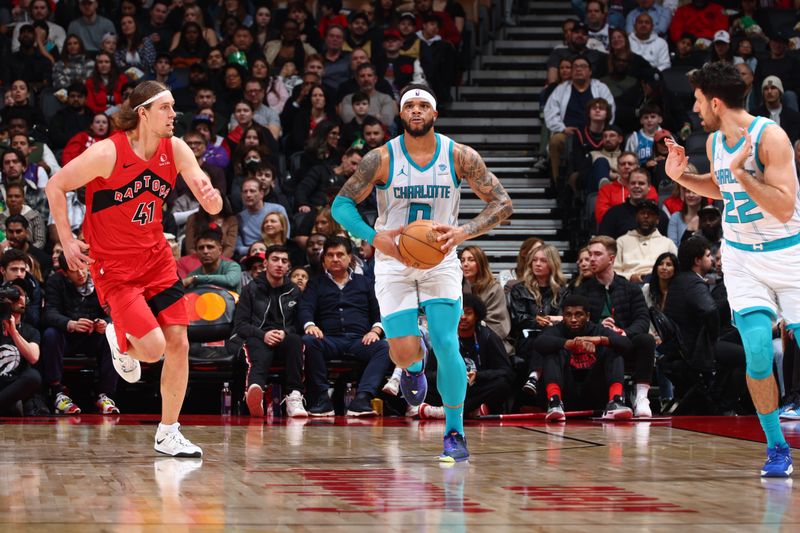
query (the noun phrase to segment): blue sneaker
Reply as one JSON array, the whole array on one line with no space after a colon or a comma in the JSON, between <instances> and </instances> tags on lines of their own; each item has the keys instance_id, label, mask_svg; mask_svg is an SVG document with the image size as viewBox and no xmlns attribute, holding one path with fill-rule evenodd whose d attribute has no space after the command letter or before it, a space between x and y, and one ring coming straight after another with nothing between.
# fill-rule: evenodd
<instances>
[{"instance_id":1,"label":"blue sneaker","mask_svg":"<svg viewBox=\"0 0 800 533\"><path fill-rule=\"evenodd\" d=\"M444 437L444 451L438 458L440 462L449 463L463 462L469 459L469 453L467 449L465 436L456 431L452 431Z\"/></svg>"},{"instance_id":2,"label":"blue sneaker","mask_svg":"<svg viewBox=\"0 0 800 533\"><path fill-rule=\"evenodd\" d=\"M420 341L423 352L423 357L422 359L423 367L421 371L417 373L410 373L404 368L400 377L400 389L405 400L410 406L418 406L422 404L426 397L428 386L426 377L424 371L428 350L425 340L425 335L424 331Z\"/></svg>"},{"instance_id":3,"label":"blue sneaker","mask_svg":"<svg viewBox=\"0 0 800 533\"><path fill-rule=\"evenodd\" d=\"M775 447L767 449L767 459L764 466L761 471L761 477L788 477L793 471L792 460L789 446L786 444L782 445L776 445Z\"/></svg>"},{"instance_id":4,"label":"blue sneaker","mask_svg":"<svg viewBox=\"0 0 800 533\"><path fill-rule=\"evenodd\" d=\"M800 420L800 406L796 403L792 402L785 405L781 408L780 413L780 419L787 420Z\"/></svg>"}]
</instances>

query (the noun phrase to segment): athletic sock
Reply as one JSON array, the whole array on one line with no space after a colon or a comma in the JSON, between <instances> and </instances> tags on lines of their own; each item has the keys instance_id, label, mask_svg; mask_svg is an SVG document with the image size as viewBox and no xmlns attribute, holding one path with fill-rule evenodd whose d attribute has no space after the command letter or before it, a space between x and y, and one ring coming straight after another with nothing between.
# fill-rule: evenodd
<instances>
[{"instance_id":1,"label":"athletic sock","mask_svg":"<svg viewBox=\"0 0 800 533\"><path fill-rule=\"evenodd\" d=\"M621 397L623 392L623 388L622 383L616 382L618 383L612 383L609 388L609 401L613 401L616 395Z\"/></svg>"},{"instance_id":2,"label":"athletic sock","mask_svg":"<svg viewBox=\"0 0 800 533\"><path fill-rule=\"evenodd\" d=\"M635 395L635 399L638 400L642 398L647 399L650 387L650 384L644 383L637 383L635 387L636 391Z\"/></svg>"},{"instance_id":3,"label":"athletic sock","mask_svg":"<svg viewBox=\"0 0 800 533\"><path fill-rule=\"evenodd\" d=\"M400 378L400 377L402 373L402 369L398 367L395 367L395 368L392 375L393 378Z\"/></svg>"},{"instance_id":4,"label":"athletic sock","mask_svg":"<svg viewBox=\"0 0 800 533\"><path fill-rule=\"evenodd\" d=\"M780 426L779 409L777 409L772 412L765 414L758 413L758 417L767 439L767 444L770 449L777 445L786 446L787 444Z\"/></svg>"},{"instance_id":5,"label":"athletic sock","mask_svg":"<svg viewBox=\"0 0 800 533\"><path fill-rule=\"evenodd\" d=\"M168 433L178 431L180 424L176 422L176 423L170 425L166 425L162 423L159 423L157 431L159 433Z\"/></svg>"},{"instance_id":6,"label":"athletic sock","mask_svg":"<svg viewBox=\"0 0 800 533\"><path fill-rule=\"evenodd\" d=\"M421 372L423 369L423 362L421 361L417 361L405 369L409 372L409 373L414 374Z\"/></svg>"},{"instance_id":7,"label":"athletic sock","mask_svg":"<svg viewBox=\"0 0 800 533\"><path fill-rule=\"evenodd\" d=\"M559 385L554 383L546 385L546 395L548 400L554 396L558 396L561 400L561 390Z\"/></svg>"}]
</instances>

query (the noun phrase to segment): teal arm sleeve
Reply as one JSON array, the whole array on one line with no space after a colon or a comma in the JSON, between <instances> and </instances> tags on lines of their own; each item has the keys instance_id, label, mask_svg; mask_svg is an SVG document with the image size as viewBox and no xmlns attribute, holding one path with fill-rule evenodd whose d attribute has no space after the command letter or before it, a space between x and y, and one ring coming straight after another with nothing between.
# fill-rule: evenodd
<instances>
[{"instance_id":1,"label":"teal arm sleeve","mask_svg":"<svg viewBox=\"0 0 800 533\"><path fill-rule=\"evenodd\" d=\"M366 240L371 244L373 243L376 233L375 229L368 225L363 219L356 207L354 200L350 198L341 196L337 196L332 203L331 211L334 219L346 229L351 234L359 239Z\"/></svg>"}]
</instances>

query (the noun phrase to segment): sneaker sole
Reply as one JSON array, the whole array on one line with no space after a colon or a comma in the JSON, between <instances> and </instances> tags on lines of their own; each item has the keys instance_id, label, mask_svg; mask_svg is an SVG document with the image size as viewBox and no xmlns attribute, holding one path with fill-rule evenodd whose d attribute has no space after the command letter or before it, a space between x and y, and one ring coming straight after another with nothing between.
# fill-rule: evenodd
<instances>
[{"instance_id":1,"label":"sneaker sole","mask_svg":"<svg viewBox=\"0 0 800 533\"><path fill-rule=\"evenodd\" d=\"M531 397L533 397L537 396L537 390L530 387L523 386L522 389L524 393Z\"/></svg>"},{"instance_id":2,"label":"sneaker sole","mask_svg":"<svg viewBox=\"0 0 800 533\"><path fill-rule=\"evenodd\" d=\"M264 394L260 387L253 387L247 391L246 402L251 416L256 417L263 417L264 415L263 398Z\"/></svg>"},{"instance_id":3,"label":"sneaker sole","mask_svg":"<svg viewBox=\"0 0 800 533\"><path fill-rule=\"evenodd\" d=\"M370 417L377 416L377 412L373 411L363 412L349 411L349 409L346 413L346 416L353 417Z\"/></svg>"},{"instance_id":4,"label":"sneaker sole","mask_svg":"<svg viewBox=\"0 0 800 533\"><path fill-rule=\"evenodd\" d=\"M761 477L780 478L787 478L792 474L793 470L793 466L790 464L788 468L785 472L779 473L780 472L770 473L764 470L761 470Z\"/></svg>"},{"instance_id":5,"label":"sneaker sole","mask_svg":"<svg viewBox=\"0 0 800 533\"><path fill-rule=\"evenodd\" d=\"M310 415L306 412L303 412L299 413L294 413L290 415L286 415L290 418L306 418Z\"/></svg>"},{"instance_id":6,"label":"sneaker sole","mask_svg":"<svg viewBox=\"0 0 800 533\"><path fill-rule=\"evenodd\" d=\"M398 387L397 387L386 385L382 388L382 392L388 395L394 396L396 397L399 393L399 384Z\"/></svg>"},{"instance_id":7,"label":"sneaker sole","mask_svg":"<svg viewBox=\"0 0 800 533\"><path fill-rule=\"evenodd\" d=\"M545 418L546 423L547 422L564 422L566 417L565 418L565 413L561 412L556 412L554 413L548 413Z\"/></svg>"},{"instance_id":8,"label":"sneaker sole","mask_svg":"<svg viewBox=\"0 0 800 533\"><path fill-rule=\"evenodd\" d=\"M460 458L456 458L449 456L443 455L438 456L438 461L442 463L453 463L464 462L469 460L469 456L462 457Z\"/></svg>"},{"instance_id":9,"label":"sneaker sole","mask_svg":"<svg viewBox=\"0 0 800 533\"><path fill-rule=\"evenodd\" d=\"M318 413L313 413L309 412L309 416L312 417L320 417L318 418L325 417L334 417L335 415L335 411L328 411L330 412Z\"/></svg>"},{"instance_id":10,"label":"sneaker sole","mask_svg":"<svg viewBox=\"0 0 800 533\"><path fill-rule=\"evenodd\" d=\"M630 410L626 409L627 410L622 410L605 413L603 414L602 419L607 420L625 420L633 418L633 414Z\"/></svg>"},{"instance_id":11,"label":"sneaker sole","mask_svg":"<svg viewBox=\"0 0 800 533\"><path fill-rule=\"evenodd\" d=\"M202 451L198 452L191 453L181 452L174 454L160 450L156 447L154 447L155 451L163 455L171 457L180 458L202 458Z\"/></svg>"},{"instance_id":12,"label":"sneaker sole","mask_svg":"<svg viewBox=\"0 0 800 533\"><path fill-rule=\"evenodd\" d=\"M795 415L785 414L779 414L779 418L785 420L800 420L800 414Z\"/></svg>"}]
</instances>

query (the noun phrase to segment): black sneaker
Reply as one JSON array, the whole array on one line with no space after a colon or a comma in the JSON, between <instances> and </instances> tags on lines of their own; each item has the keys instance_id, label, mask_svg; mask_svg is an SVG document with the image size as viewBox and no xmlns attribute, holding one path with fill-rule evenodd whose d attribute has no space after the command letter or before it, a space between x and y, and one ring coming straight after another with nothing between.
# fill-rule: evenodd
<instances>
[{"instance_id":1,"label":"black sneaker","mask_svg":"<svg viewBox=\"0 0 800 533\"><path fill-rule=\"evenodd\" d=\"M335 415L334 407L326 391L320 396L312 407L308 411L309 415L313 417L329 417Z\"/></svg>"},{"instance_id":2,"label":"black sneaker","mask_svg":"<svg viewBox=\"0 0 800 533\"><path fill-rule=\"evenodd\" d=\"M608 403L602 416L602 419L611 420L623 420L632 418L633 412L630 407L625 406L623 398L621 396L617 395Z\"/></svg>"},{"instance_id":3,"label":"black sneaker","mask_svg":"<svg viewBox=\"0 0 800 533\"><path fill-rule=\"evenodd\" d=\"M348 416L356 417L377 416L377 413L372 409L371 402L371 398L366 394L364 395L357 395L349 404L346 414Z\"/></svg>"},{"instance_id":4,"label":"black sneaker","mask_svg":"<svg viewBox=\"0 0 800 533\"><path fill-rule=\"evenodd\" d=\"M522 388L524 392L530 396L535 397L537 394L538 380L536 377L530 376L523 386Z\"/></svg>"},{"instance_id":5,"label":"black sneaker","mask_svg":"<svg viewBox=\"0 0 800 533\"><path fill-rule=\"evenodd\" d=\"M546 422L558 422L565 421L565 415L563 403L558 395L553 395L550 399L548 403L548 408L547 413L545 418Z\"/></svg>"}]
</instances>

